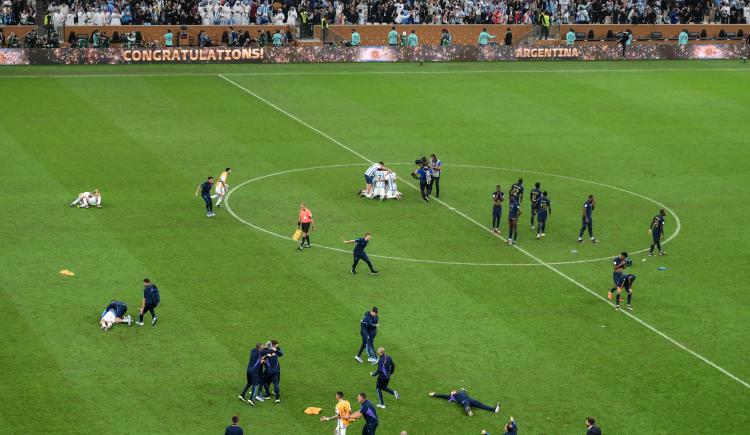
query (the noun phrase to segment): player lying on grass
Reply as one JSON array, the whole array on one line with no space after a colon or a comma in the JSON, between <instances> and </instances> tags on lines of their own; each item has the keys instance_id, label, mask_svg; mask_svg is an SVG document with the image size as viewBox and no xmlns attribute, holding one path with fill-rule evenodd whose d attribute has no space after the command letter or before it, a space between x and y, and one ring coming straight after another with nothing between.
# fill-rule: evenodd
<instances>
[{"instance_id":1,"label":"player lying on grass","mask_svg":"<svg viewBox=\"0 0 750 435\"><path fill-rule=\"evenodd\" d=\"M511 415L509 421L509 422L505 424L504 429L505 431L503 435L517 435L517 427L514 419ZM490 435L490 433L485 430L482 430L481 433L483 435Z\"/></svg>"},{"instance_id":2,"label":"player lying on grass","mask_svg":"<svg viewBox=\"0 0 750 435\"><path fill-rule=\"evenodd\" d=\"M102 330L109 330L114 324L123 323L127 323L129 327L132 323L132 320L130 316L124 316L127 311L127 306L123 301L112 300L103 312L100 318L100 326Z\"/></svg>"},{"instance_id":3,"label":"player lying on grass","mask_svg":"<svg viewBox=\"0 0 750 435\"><path fill-rule=\"evenodd\" d=\"M70 205L70 207L78 206L78 208L89 208L90 206L94 206L101 209L102 203L102 198L99 189L94 189L94 192L84 192L80 193L76 199Z\"/></svg>"},{"instance_id":4,"label":"player lying on grass","mask_svg":"<svg viewBox=\"0 0 750 435\"><path fill-rule=\"evenodd\" d=\"M494 412L499 414L500 410L500 403L498 402L494 408L484 404L470 397L465 389L453 390L448 395L442 394L436 394L433 392L427 393L431 397L440 398L448 400L450 402L454 402L463 407L467 415L473 416L472 407Z\"/></svg>"}]
</instances>

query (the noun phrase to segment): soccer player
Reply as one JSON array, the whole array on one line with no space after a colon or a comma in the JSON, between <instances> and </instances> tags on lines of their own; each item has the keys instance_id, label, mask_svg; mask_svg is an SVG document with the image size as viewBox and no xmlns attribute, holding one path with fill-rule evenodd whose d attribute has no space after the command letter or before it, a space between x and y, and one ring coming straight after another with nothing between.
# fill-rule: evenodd
<instances>
[{"instance_id":1,"label":"soccer player","mask_svg":"<svg viewBox=\"0 0 750 435\"><path fill-rule=\"evenodd\" d=\"M376 354L372 345L376 333L370 334L370 328L377 330L377 307L373 307L372 309L365 312L361 321L360 322L360 333L362 342L358 352L354 357L358 362L362 363L361 355L364 350L367 353L369 362L373 363L377 361Z\"/></svg>"},{"instance_id":2,"label":"soccer player","mask_svg":"<svg viewBox=\"0 0 750 435\"><path fill-rule=\"evenodd\" d=\"M595 418L593 417L587 417L586 421L586 425L587 429L586 435L601 435L602 433L600 428L596 425L595 424Z\"/></svg>"},{"instance_id":3,"label":"soccer player","mask_svg":"<svg viewBox=\"0 0 750 435\"><path fill-rule=\"evenodd\" d=\"M431 175L431 180L428 186L428 193L431 194L434 185L436 193L435 197L439 199L440 193L440 178L442 170L442 161L437 158L436 154L432 154L429 162L429 166L432 172Z\"/></svg>"},{"instance_id":4,"label":"soccer player","mask_svg":"<svg viewBox=\"0 0 750 435\"><path fill-rule=\"evenodd\" d=\"M309 236L310 228L315 229L315 226L311 211L307 207L303 201L300 206L298 221L298 225L302 231L302 236L300 239L300 244L298 249L301 250L305 247L310 248L311 246Z\"/></svg>"},{"instance_id":5,"label":"soccer player","mask_svg":"<svg viewBox=\"0 0 750 435\"><path fill-rule=\"evenodd\" d=\"M636 276L632 274L623 274L618 283L615 310L620 310L621 293L624 288L627 293L627 304L626 308L632 311L631 301L632 299L632 285L636 278Z\"/></svg>"},{"instance_id":6,"label":"soccer player","mask_svg":"<svg viewBox=\"0 0 750 435\"><path fill-rule=\"evenodd\" d=\"M388 171L380 169L375 171L373 179L373 190L370 199L377 197L382 201L386 196L386 178Z\"/></svg>"},{"instance_id":7,"label":"soccer player","mask_svg":"<svg viewBox=\"0 0 750 435\"><path fill-rule=\"evenodd\" d=\"M375 408L369 400L364 392L358 393L357 399L361 406L360 410L355 412L350 415L350 420L356 419L362 417L365 419L365 424L362 430L362 435L375 435L377 427L379 423Z\"/></svg>"},{"instance_id":8,"label":"soccer player","mask_svg":"<svg viewBox=\"0 0 750 435\"><path fill-rule=\"evenodd\" d=\"M215 193L211 198L218 198L217 202L216 204L217 208L221 208L221 203L224 199L229 187L228 184L228 177L231 172L231 168L227 167L224 172L221 173L218 180L215 184Z\"/></svg>"},{"instance_id":9,"label":"soccer player","mask_svg":"<svg viewBox=\"0 0 750 435\"><path fill-rule=\"evenodd\" d=\"M238 396L241 401L245 401L252 406L256 406L252 399L258 398L258 387L260 383L260 368L263 362L264 357L268 352L263 347L263 343L257 343L254 349L251 350L247 370L247 382L241 394ZM251 393L249 399L246 399L245 396L249 389Z\"/></svg>"},{"instance_id":10,"label":"soccer player","mask_svg":"<svg viewBox=\"0 0 750 435\"><path fill-rule=\"evenodd\" d=\"M518 223L518 219L522 213L519 202L512 196L511 198L509 206L508 223L509 227L508 240L508 244L511 245L516 244L518 231L517 230Z\"/></svg>"},{"instance_id":11,"label":"soccer player","mask_svg":"<svg viewBox=\"0 0 750 435\"><path fill-rule=\"evenodd\" d=\"M504 428L505 432L504 435L517 435L517 426L513 417L514 416L510 416L509 422L505 424ZM483 435L490 435L490 433L485 430L482 430L481 433Z\"/></svg>"},{"instance_id":12,"label":"soccer player","mask_svg":"<svg viewBox=\"0 0 750 435\"><path fill-rule=\"evenodd\" d=\"M496 185L496 191L492 193L493 202L492 221L492 230L495 234L499 232L500 221L502 213L502 206L504 198L504 194L501 190L501 185Z\"/></svg>"},{"instance_id":13,"label":"soccer player","mask_svg":"<svg viewBox=\"0 0 750 435\"><path fill-rule=\"evenodd\" d=\"M514 183L509 190L509 195L512 201L515 197L515 200L520 204L522 201L524 191L523 179L519 178L518 182Z\"/></svg>"},{"instance_id":14,"label":"soccer player","mask_svg":"<svg viewBox=\"0 0 750 435\"><path fill-rule=\"evenodd\" d=\"M268 385L272 382L274 389L275 403L280 403L280 366L278 358L284 355L283 351L279 346L277 340L271 340L266 346L270 352L265 360L265 369L268 383L265 386L266 397L264 398L270 399L270 395L268 389Z\"/></svg>"},{"instance_id":15,"label":"soccer player","mask_svg":"<svg viewBox=\"0 0 750 435\"><path fill-rule=\"evenodd\" d=\"M365 233L364 237L351 240L344 240L344 243L349 244L355 244L353 252L354 261L351 270L351 274L356 274L356 268L359 261L362 260L367 264L370 269L372 275L380 273L376 270L375 270L365 251L366 246L372 238L370 233Z\"/></svg>"},{"instance_id":16,"label":"soccer player","mask_svg":"<svg viewBox=\"0 0 750 435\"><path fill-rule=\"evenodd\" d=\"M531 190L530 195L531 215L530 219L531 221L531 230L534 230L535 217L537 214L538 205L537 202L540 199L542 191L540 189L540 182L536 182L535 187Z\"/></svg>"},{"instance_id":17,"label":"soccer player","mask_svg":"<svg viewBox=\"0 0 750 435\"><path fill-rule=\"evenodd\" d=\"M160 296L158 288L146 277L143 281L144 289L143 294L143 298L139 312L139 321L135 323L139 326L144 326L143 319L144 315L148 310L152 317L152 326L156 325L158 319L155 310L160 302Z\"/></svg>"},{"instance_id":18,"label":"soccer player","mask_svg":"<svg viewBox=\"0 0 750 435\"><path fill-rule=\"evenodd\" d=\"M329 417L325 416L321 416L320 421L327 421L336 418L336 426L334 431L334 435L346 435L347 426L353 421L350 419L351 411L351 406L349 401L345 400L343 392L338 391L336 395L335 415Z\"/></svg>"},{"instance_id":19,"label":"soccer player","mask_svg":"<svg viewBox=\"0 0 750 435\"><path fill-rule=\"evenodd\" d=\"M429 200L430 191L428 190L428 186L431 182L432 172L427 163L425 162L418 168L413 172L414 176L419 179L420 187L420 192L424 202L427 203Z\"/></svg>"},{"instance_id":20,"label":"soccer player","mask_svg":"<svg viewBox=\"0 0 750 435\"><path fill-rule=\"evenodd\" d=\"M621 279L623 275L623 272L626 267L626 261L628 256L628 252L621 252L621 254L613 259L613 272L612 276L614 285L608 293L608 299L611 300L615 291L618 287Z\"/></svg>"},{"instance_id":21,"label":"soccer player","mask_svg":"<svg viewBox=\"0 0 750 435\"><path fill-rule=\"evenodd\" d=\"M103 312L100 318L100 326L102 330L109 330L114 324L123 323L127 323L129 327L132 323L132 318L129 316L124 316L127 311L127 306L123 301L111 300L110 302Z\"/></svg>"},{"instance_id":22,"label":"soccer player","mask_svg":"<svg viewBox=\"0 0 750 435\"><path fill-rule=\"evenodd\" d=\"M537 239L539 239L546 236L546 221L548 217L552 212L551 203L547 195L547 191L543 191L540 197L537 201L537 207L536 205L538 221L537 234Z\"/></svg>"},{"instance_id":23,"label":"soccer player","mask_svg":"<svg viewBox=\"0 0 750 435\"><path fill-rule=\"evenodd\" d=\"M648 256L653 256L654 247L657 247L659 251L659 255L664 255L667 253L662 250L661 245L661 240L663 239L664 233L663 229L665 220L666 212L664 209L661 209L658 215L654 216L651 223L650 227L648 231L652 236L652 243L649 252Z\"/></svg>"},{"instance_id":24,"label":"soccer player","mask_svg":"<svg viewBox=\"0 0 750 435\"><path fill-rule=\"evenodd\" d=\"M377 376L376 385L376 390L379 398L379 402L376 406L380 408L385 408L383 396L383 391L394 396L396 400L399 400L400 396L398 392L389 388L388 386L391 377L395 370L395 365L391 357L385 353L384 347L380 347L378 350L377 370L371 373L371 376Z\"/></svg>"},{"instance_id":25,"label":"soccer player","mask_svg":"<svg viewBox=\"0 0 750 435\"><path fill-rule=\"evenodd\" d=\"M232 424L225 429L225 434L223 435L244 435L243 429L239 426L238 421L239 423L239 417L235 415L235 416L232 417Z\"/></svg>"},{"instance_id":26,"label":"soccer player","mask_svg":"<svg viewBox=\"0 0 750 435\"><path fill-rule=\"evenodd\" d=\"M590 237L591 243L597 243L597 241L593 234L593 227L592 214L595 207L595 199L593 194L588 196L587 200L583 204L582 220L582 224L581 228L579 232L578 242L583 244L583 235L585 230L587 230Z\"/></svg>"},{"instance_id":27,"label":"soccer player","mask_svg":"<svg viewBox=\"0 0 750 435\"><path fill-rule=\"evenodd\" d=\"M396 173L392 171L388 171L386 177L387 186L386 199L394 199L401 200L402 194L398 191L397 184L397 177Z\"/></svg>"},{"instance_id":28,"label":"soccer player","mask_svg":"<svg viewBox=\"0 0 750 435\"><path fill-rule=\"evenodd\" d=\"M383 162L378 162L376 163L372 163L365 172L364 175L366 183L366 189L364 195L366 197L370 199L372 195L374 175L376 171L386 169ZM361 193L360 192L360 196L364 196Z\"/></svg>"},{"instance_id":29,"label":"soccer player","mask_svg":"<svg viewBox=\"0 0 750 435\"><path fill-rule=\"evenodd\" d=\"M70 204L70 207L78 206L78 208L89 208L90 206L94 206L101 209L102 203L101 194L99 189L94 189L93 192L84 192L80 193L76 199Z\"/></svg>"},{"instance_id":30,"label":"soccer player","mask_svg":"<svg viewBox=\"0 0 750 435\"><path fill-rule=\"evenodd\" d=\"M212 217L216 215L212 212L213 208L212 200L210 192L211 188L214 183L213 177L209 176L205 182L199 185L195 193L196 197L200 191L201 196L205 203L207 213L207 217Z\"/></svg>"},{"instance_id":31,"label":"soccer player","mask_svg":"<svg viewBox=\"0 0 750 435\"><path fill-rule=\"evenodd\" d=\"M498 402L494 408L484 404L470 397L465 389L453 390L448 395L442 394L436 394L433 392L427 393L431 397L440 398L448 400L450 402L454 402L463 407L468 416L473 416L472 407L494 412L499 414L500 408L500 403Z\"/></svg>"}]
</instances>

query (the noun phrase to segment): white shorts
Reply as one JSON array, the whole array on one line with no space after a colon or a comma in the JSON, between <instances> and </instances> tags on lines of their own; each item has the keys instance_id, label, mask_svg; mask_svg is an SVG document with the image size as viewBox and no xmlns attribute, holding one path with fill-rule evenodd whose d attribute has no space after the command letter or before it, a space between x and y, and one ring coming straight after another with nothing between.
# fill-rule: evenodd
<instances>
[{"instance_id":1,"label":"white shorts","mask_svg":"<svg viewBox=\"0 0 750 435\"><path fill-rule=\"evenodd\" d=\"M217 185L215 189L215 193L219 195L225 195L226 193L226 187L222 185Z\"/></svg>"},{"instance_id":2,"label":"white shorts","mask_svg":"<svg viewBox=\"0 0 750 435\"><path fill-rule=\"evenodd\" d=\"M337 424L335 434L338 435L346 435L346 433L347 427L340 421L338 421Z\"/></svg>"},{"instance_id":3,"label":"white shorts","mask_svg":"<svg viewBox=\"0 0 750 435\"><path fill-rule=\"evenodd\" d=\"M110 325L114 324L116 318L114 310L110 309L101 317L100 322L101 325Z\"/></svg>"}]
</instances>

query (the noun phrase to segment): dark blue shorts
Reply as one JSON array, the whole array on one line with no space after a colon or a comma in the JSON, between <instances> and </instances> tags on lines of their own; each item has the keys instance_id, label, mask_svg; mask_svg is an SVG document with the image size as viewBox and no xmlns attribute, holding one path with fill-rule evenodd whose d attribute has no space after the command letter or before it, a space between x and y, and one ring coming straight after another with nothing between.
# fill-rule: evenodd
<instances>
[{"instance_id":1,"label":"dark blue shorts","mask_svg":"<svg viewBox=\"0 0 750 435\"><path fill-rule=\"evenodd\" d=\"M493 206L493 217L501 217L502 213L502 206Z\"/></svg>"},{"instance_id":2,"label":"dark blue shorts","mask_svg":"<svg viewBox=\"0 0 750 435\"><path fill-rule=\"evenodd\" d=\"M366 184L372 184L373 180L373 177L369 176L365 174L364 176Z\"/></svg>"},{"instance_id":3,"label":"dark blue shorts","mask_svg":"<svg viewBox=\"0 0 750 435\"><path fill-rule=\"evenodd\" d=\"M355 259L359 259L367 261L369 261L369 257L367 256L366 252L362 251L357 251L353 253L353 255Z\"/></svg>"},{"instance_id":4,"label":"dark blue shorts","mask_svg":"<svg viewBox=\"0 0 750 435\"><path fill-rule=\"evenodd\" d=\"M547 217L547 213L543 212L537 212L538 221L541 222L542 222L546 221Z\"/></svg>"},{"instance_id":5,"label":"dark blue shorts","mask_svg":"<svg viewBox=\"0 0 750 435\"><path fill-rule=\"evenodd\" d=\"M122 318L123 316L127 311L127 306L125 305L121 305L115 310L115 314L117 318Z\"/></svg>"},{"instance_id":6,"label":"dark blue shorts","mask_svg":"<svg viewBox=\"0 0 750 435\"><path fill-rule=\"evenodd\" d=\"M613 272L613 280L615 285L618 287L622 278L623 274L622 272Z\"/></svg>"},{"instance_id":7,"label":"dark blue shorts","mask_svg":"<svg viewBox=\"0 0 750 435\"><path fill-rule=\"evenodd\" d=\"M652 235L653 241L655 241L656 242L661 240L661 232L659 231L652 231Z\"/></svg>"}]
</instances>

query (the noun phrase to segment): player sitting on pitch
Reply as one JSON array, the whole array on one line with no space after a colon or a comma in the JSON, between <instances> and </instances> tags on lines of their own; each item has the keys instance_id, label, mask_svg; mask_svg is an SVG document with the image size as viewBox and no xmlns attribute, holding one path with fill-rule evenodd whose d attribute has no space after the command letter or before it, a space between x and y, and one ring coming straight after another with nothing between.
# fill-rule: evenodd
<instances>
[{"instance_id":1,"label":"player sitting on pitch","mask_svg":"<svg viewBox=\"0 0 750 435\"><path fill-rule=\"evenodd\" d=\"M109 330L114 324L123 323L127 323L129 327L132 323L132 319L131 316L125 316L127 309L127 305L123 302L115 300L112 300L103 312L100 318L100 326L102 330Z\"/></svg>"},{"instance_id":2,"label":"player sitting on pitch","mask_svg":"<svg viewBox=\"0 0 750 435\"><path fill-rule=\"evenodd\" d=\"M94 192L83 192L78 195L77 199L73 201L70 205L70 207L78 206L78 208L89 208L90 206L94 206L101 209L102 203L102 197L99 189L94 189Z\"/></svg>"},{"instance_id":3,"label":"player sitting on pitch","mask_svg":"<svg viewBox=\"0 0 750 435\"><path fill-rule=\"evenodd\" d=\"M428 393L429 396L448 400L450 402L454 402L463 407L468 416L473 416L472 407L494 412L499 414L500 408L500 403L498 402L494 408L469 397L467 390L462 389L460 390L452 390L449 395L440 394L436 394L433 392Z\"/></svg>"}]
</instances>

